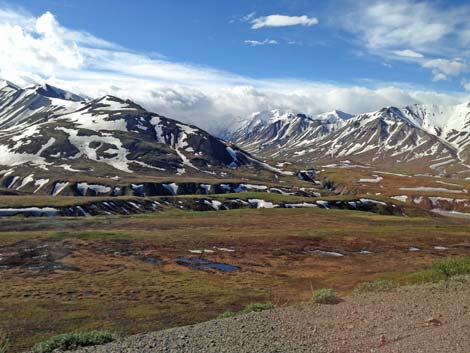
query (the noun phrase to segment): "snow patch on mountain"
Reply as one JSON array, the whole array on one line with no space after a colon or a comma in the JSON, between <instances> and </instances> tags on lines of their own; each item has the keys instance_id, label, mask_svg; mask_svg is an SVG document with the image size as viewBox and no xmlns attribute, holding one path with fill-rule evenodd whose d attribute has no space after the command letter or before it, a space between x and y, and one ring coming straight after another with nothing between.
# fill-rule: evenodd
<instances>
[{"instance_id":1,"label":"snow patch on mountain","mask_svg":"<svg viewBox=\"0 0 470 353\"><path fill-rule=\"evenodd\" d=\"M0 165L38 167L45 170L51 167L59 167L68 171L81 172L93 170L97 172L102 170L96 164L101 163L127 173L143 173L152 174L159 173L194 174L199 172L222 175L222 168L237 168L247 165L278 171L257 160L231 144L219 139L196 127L184 124L147 111L140 106L130 101L111 96L94 99L85 98L46 84L21 89L5 81L0 81ZM90 164L90 168L83 168L86 164Z\"/></svg>"}]
</instances>

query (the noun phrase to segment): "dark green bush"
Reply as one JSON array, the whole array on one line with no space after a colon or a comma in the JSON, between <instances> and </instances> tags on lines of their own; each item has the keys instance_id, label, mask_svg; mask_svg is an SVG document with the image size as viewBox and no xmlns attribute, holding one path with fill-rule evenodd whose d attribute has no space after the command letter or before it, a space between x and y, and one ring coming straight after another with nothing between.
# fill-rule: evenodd
<instances>
[{"instance_id":1,"label":"dark green bush","mask_svg":"<svg viewBox=\"0 0 470 353\"><path fill-rule=\"evenodd\" d=\"M70 350L82 347L98 345L108 343L113 341L115 337L112 333L104 331L90 331L88 332L79 332L67 333L54 336L45 341L38 343L34 348L34 353L50 353L56 349L65 350Z\"/></svg>"},{"instance_id":2,"label":"dark green bush","mask_svg":"<svg viewBox=\"0 0 470 353\"><path fill-rule=\"evenodd\" d=\"M470 274L470 257L463 257L459 258L435 261L431 269L447 277L452 277L457 275L461 275Z\"/></svg>"},{"instance_id":3,"label":"dark green bush","mask_svg":"<svg viewBox=\"0 0 470 353\"><path fill-rule=\"evenodd\" d=\"M235 316L239 314L239 312L227 311L224 312L217 316L217 319L222 319L231 317Z\"/></svg>"},{"instance_id":4,"label":"dark green bush","mask_svg":"<svg viewBox=\"0 0 470 353\"><path fill-rule=\"evenodd\" d=\"M311 303L318 304L335 304L339 302L339 299L336 294L332 289L328 288L321 288L314 291L310 300Z\"/></svg>"},{"instance_id":5,"label":"dark green bush","mask_svg":"<svg viewBox=\"0 0 470 353\"><path fill-rule=\"evenodd\" d=\"M435 283L441 281L446 280L452 277L460 275L465 275L470 274L470 257L462 257L458 258L438 260L434 262L430 269L420 271L412 275L412 279L414 283L422 284L423 283Z\"/></svg>"}]
</instances>

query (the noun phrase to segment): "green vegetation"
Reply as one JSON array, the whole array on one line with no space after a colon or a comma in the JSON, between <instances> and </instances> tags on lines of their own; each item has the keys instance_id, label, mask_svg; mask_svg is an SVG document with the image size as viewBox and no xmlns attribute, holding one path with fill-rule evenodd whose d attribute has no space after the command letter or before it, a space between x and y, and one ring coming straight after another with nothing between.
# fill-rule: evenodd
<instances>
[{"instance_id":1,"label":"green vegetation","mask_svg":"<svg viewBox=\"0 0 470 353\"><path fill-rule=\"evenodd\" d=\"M75 349L79 347L93 346L108 343L113 341L115 337L112 333L104 331L90 331L88 332L80 332L68 333L55 336L43 342L37 344L34 348L34 353L50 353L57 349L66 350Z\"/></svg>"},{"instance_id":2,"label":"green vegetation","mask_svg":"<svg viewBox=\"0 0 470 353\"><path fill-rule=\"evenodd\" d=\"M269 303L250 303L252 304L248 304L245 308L238 312L226 311L218 316L217 318L220 319L231 317L243 314L245 314L253 312L259 312L276 308L275 304Z\"/></svg>"},{"instance_id":3,"label":"green vegetation","mask_svg":"<svg viewBox=\"0 0 470 353\"><path fill-rule=\"evenodd\" d=\"M401 284L418 284L435 283L447 280L454 277L468 275L470 274L470 257L458 257L460 258L442 259L434 261L430 268L415 272L411 274L401 281L397 280L380 279L375 281L358 283L354 290L359 293L372 292L381 292L394 290L396 288Z\"/></svg>"},{"instance_id":4,"label":"green vegetation","mask_svg":"<svg viewBox=\"0 0 470 353\"><path fill-rule=\"evenodd\" d=\"M7 352L8 344L8 339L6 333L0 331L0 353L5 353Z\"/></svg>"},{"instance_id":5,"label":"green vegetation","mask_svg":"<svg viewBox=\"0 0 470 353\"><path fill-rule=\"evenodd\" d=\"M124 239L130 238L130 236L127 232L118 230L114 231L108 231L94 230L92 231L58 232L51 236L51 238L61 239L59 240L67 239L76 238L74 239L91 240Z\"/></svg>"},{"instance_id":6,"label":"green vegetation","mask_svg":"<svg viewBox=\"0 0 470 353\"><path fill-rule=\"evenodd\" d=\"M430 269L420 271L412 275L412 279L413 283L421 284L426 283L433 283L449 279L449 278L460 275L465 275L470 274L470 257L461 257L459 258L438 260L434 262Z\"/></svg>"},{"instance_id":7,"label":"green vegetation","mask_svg":"<svg viewBox=\"0 0 470 353\"><path fill-rule=\"evenodd\" d=\"M310 300L311 303L316 304L335 304L339 302L339 299L336 294L332 289L328 288L321 288L314 291Z\"/></svg>"},{"instance_id":8,"label":"green vegetation","mask_svg":"<svg viewBox=\"0 0 470 353\"><path fill-rule=\"evenodd\" d=\"M360 292L358 293L371 292L379 292L390 291L396 288L398 284L391 280L379 279L379 280L368 282L364 282L358 283L355 289L355 291Z\"/></svg>"},{"instance_id":9,"label":"green vegetation","mask_svg":"<svg viewBox=\"0 0 470 353\"><path fill-rule=\"evenodd\" d=\"M358 282L380 278L391 279L403 284L411 283L410 268L414 271L429 268L437 255L432 249L436 242L453 248L452 255L466 255L468 249L456 245L470 243L468 219L436 217L404 217L384 216L371 213L330 209L311 208L307 209L240 209L227 212L195 212L173 209L163 212L141 215L106 217L4 218L0 224L0 246L3 252L18 252L28 248L38 248L45 254L70 254L55 261L76 270L43 271L37 274L28 269L28 265L39 262L49 268L54 265L49 255L43 259L21 258L22 263L12 263L12 268L2 272L0 328L8 329L8 353L23 352L51 336L65 332L86 331L102 328L125 335L153 331L210 320L227 309L237 311L249 303L293 303L309 301L312 294L307 282L314 288L332 288L341 295L349 293ZM216 252L203 254L210 260L238 266L243 270L229 273L212 270L198 270L179 265L176 261L177 256L189 256L192 249L212 249ZM304 253L313 246L319 249L342 249L346 256L342 258ZM394 250L407 248L409 243L424 250L417 253ZM359 248L374 250L369 256L357 254ZM148 257L158 258L157 262L144 261ZM218 248L234 248L234 252L218 250ZM51 251L41 250L46 244ZM50 312L54 312L54 320L50 320ZM451 255L450 250L439 255Z\"/></svg>"}]
</instances>

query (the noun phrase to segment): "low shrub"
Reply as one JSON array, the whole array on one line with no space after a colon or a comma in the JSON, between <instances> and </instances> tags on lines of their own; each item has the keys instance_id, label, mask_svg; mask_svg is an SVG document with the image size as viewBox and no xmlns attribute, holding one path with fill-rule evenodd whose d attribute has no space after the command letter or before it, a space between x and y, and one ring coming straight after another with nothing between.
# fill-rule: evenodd
<instances>
[{"instance_id":1,"label":"low shrub","mask_svg":"<svg viewBox=\"0 0 470 353\"><path fill-rule=\"evenodd\" d=\"M412 275L412 281L415 285L416 284L435 283L446 280L448 278L445 275L432 269L429 269L417 272Z\"/></svg>"},{"instance_id":2,"label":"low shrub","mask_svg":"<svg viewBox=\"0 0 470 353\"><path fill-rule=\"evenodd\" d=\"M312 296L310 302L316 304L335 304L339 302L339 299L336 294L332 289L328 288L321 288L314 291L313 290Z\"/></svg>"},{"instance_id":3,"label":"low shrub","mask_svg":"<svg viewBox=\"0 0 470 353\"><path fill-rule=\"evenodd\" d=\"M393 282L394 281L381 279L375 281L358 283L356 287L355 286L355 291L360 292L358 293L371 292L381 292L390 291L396 288L397 287L397 283Z\"/></svg>"},{"instance_id":4,"label":"low shrub","mask_svg":"<svg viewBox=\"0 0 470 353\"><path fill-rule=\"evenodd\" d=\"M217 316L217 319L222 319L231 317L235 316L239 314L238 312L228 311L226 311L222 313Z\"/></svg>"},{"instance_id":5,"label":"low shrub","mask_svg":"<svg viewBox=\"0 0 470 353\"><path fill-rule=\"evenodd\" d=\"M6 333L0 331L0 353L5 353L7 352L8 344L8 339Z\"/></svg>"},{"instance_id":6,"label":"low shrub","mask_svg":"<svg viewBox=\"0 0 470 353\"><path fill-rule=\"evenodd\" d=\"M231 317L243 314L245 314L253 312L259 312L276 308L275 304L269 303L253 303L246 305L245 308L240 311L236 312L230 311L226 311L218 316L217 318L220 319Z\"/></svg>"},{"instance_id":7,"label":"low shrub","mask_svg":"<svg viewBox=\"0 0 470 353\"><path fill-rule=\"evenodd\" d=\"M252 303L250 304L249 304L243 309L241 313L245 314L247 313L254 312L258 312L266 310L274 309L276 307L274 304L270 303Z\"/></svg>"},{"instance_id":8,"label":"low shrub","mask_svg":"<svg viewBox=\"0 0 470 353\"><path fill-rule=\"evenodd\" d=\"M442 260L439 260L434 262L431 269L440 273L447 277L452 277L457 275L461 275L470 274L470 257L463 257L459 258Z\"/></svg>"},{"instance_id":9,"label":"low shrub","mask_svg":"<svg viewBox=\"0 0 470 353\"><path fill-rule=\"evenodd\" d=\"M470 274L470 257L462 257L458 258L438 260L433 263L430 269L424 270L413 274L412 277L413 282L418 284L429 283L434 283L445 280L455 276L460 276Z\"/></svg>"},{"instance_id":10,"label":"low shrub","mask_svg":"<svg viewBox=\"0 0 470 353\"><path fill-rule=\"evenodd\" d=\"M114 341L115 337L112 333L104 331L89 331L87 332L79 332L67 333L54 336L45 341L38 343L33 349L35 353L50 353L57 349L64 350L70 350L82 347L98 345L108 343Z\"/></svg>"}]
</instances>

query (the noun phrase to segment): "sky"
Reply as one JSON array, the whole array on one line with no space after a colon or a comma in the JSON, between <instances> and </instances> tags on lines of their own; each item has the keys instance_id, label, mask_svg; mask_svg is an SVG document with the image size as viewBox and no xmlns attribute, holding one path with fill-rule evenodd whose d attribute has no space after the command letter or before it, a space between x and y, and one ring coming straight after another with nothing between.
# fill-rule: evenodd
<instances>
[{"instance_id":1,"label":"sky","mask_svg":"<svg viewBox=\"0 0 470 353\"><path fill-rule=\"evenodd\" d=\"M455 104L465 102L470 98L470 3L465 1L365 0L358 1L342 0L323 1L307 0L157 0L122 1L114 0L0 0L0 77L22 86L46 82L89 97L111 94L140 103L147 109L171 118L194 124L217 134L236 128L239 122L254 112L271 109L291 110L312 115L337 109L354 114L376 110L389 105L401 106L418 103L429 104Z\"/></svg>"}]
</instances>

